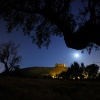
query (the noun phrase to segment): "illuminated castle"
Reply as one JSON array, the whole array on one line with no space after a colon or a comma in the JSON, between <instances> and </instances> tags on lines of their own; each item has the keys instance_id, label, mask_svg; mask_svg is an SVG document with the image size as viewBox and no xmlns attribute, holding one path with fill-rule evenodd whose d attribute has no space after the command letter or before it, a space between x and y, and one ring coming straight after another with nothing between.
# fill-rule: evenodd
<instances>
[{"instance_id":1,"label":"illuminated castle","mask_svg":"<svg viewBox=\"0 0 100 100\"><path fill-rule=\"evenodd\" d=\"M50 75L54 78L58 77L56 76L59 75L61 72L66 71L69 69L66 67L66 64L58 64L56 63L54 68L50 71Z\"/></svg>"},{"instance_id":2,"label":"illuminated castle","mask_svg":"<svg viewBox=\"0 0 100 100\"><path fill-rule=\"evenodd\" d=\"M66 67L66 64L57 64L56 62L55 67Z\"/></svg>"}]
</instances>

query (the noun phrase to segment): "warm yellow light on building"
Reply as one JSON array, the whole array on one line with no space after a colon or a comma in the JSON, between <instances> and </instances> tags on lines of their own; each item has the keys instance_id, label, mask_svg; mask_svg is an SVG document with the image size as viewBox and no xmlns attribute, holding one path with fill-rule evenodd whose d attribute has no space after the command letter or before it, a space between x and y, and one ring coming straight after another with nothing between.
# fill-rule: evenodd
<instances>
[{"instance_id":1,"label":"warm yellow light on building","mask_svg":"<svg viewBox=\"0 0 100 100\"><path fill-rule=\"evenodd\" d=\"M54 68L50 71L50 76L51 74L52 78L57 78L57 77L61 72L65 71L69 70L68 69L65 64L58 64L56 63Z\"/></svg>"}]
</instances>

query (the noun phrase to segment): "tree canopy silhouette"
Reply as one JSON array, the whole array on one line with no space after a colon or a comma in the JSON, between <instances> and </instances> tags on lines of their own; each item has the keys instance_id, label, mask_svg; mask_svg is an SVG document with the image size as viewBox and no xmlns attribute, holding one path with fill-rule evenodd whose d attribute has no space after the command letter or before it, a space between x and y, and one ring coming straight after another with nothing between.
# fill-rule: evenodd
<instances>
[{"instance_id":1,"label":"tree canopy silhouette","mask_svg":"<svg viewBox=\"0 0 100 100\"><path fill-rule=\"evenodd\" d=\"M80 66L78 62L75 62L72 64L71 65L68 69L67 71L63 71L62 74L61 72L59 76L63 78L64 79L76 79L80 78L80 79L84 78L83 73L85 69L84 63L80 63L82 64Z\"/></svg>"},{"instance_id":2,"label":"tree canopy silhouette","mask_svg":"<svg viewBox=\"0 0 100 100\"><path fill-rule=\"evenodd\" d=\"M25 35L30 35L30 36L32 39L33 43L35 43L40 47L46 45L44 46L48 46L51 40L50 41L50 37L53 35L57 35L59 36L63 35L64 37L65 42L68 47L76 49L83 49L88 46L91 48L87 48L90 50L93 47L97 48L96 47L96 45L93 45L93 43L98 45L100 46L99 36L100 30L100 0L80 0L78 1L76 0L76 2L82 2L84 3L83 8L84 8L79 14L79 18L81 18L81 25L75 32L75 29L78 23L79 24L76 19L74 13L72 13L71 9L72 5L71 5L74 0L0 0L0 15L7 23L7 27L9 32L11 32L13 28L17 28L17 30L20 26L22 28ZM34 32L30 32L33 30L34 30ZM88 19L86 18L88 15Z\"/></svg>"},{"instance_id":3,"label":"tree canopy silhouette","mask_svg":"<svg viewBox=\"0 0 100 100\"><path fill-rule=\"evenodd\" d=\"M18 55L18 50L17 52L18 47L14 42L10 41L3 43L0 44L0 63L4 64L5 69L5 73L8 74L9 72L10 71L11 71L19 67L19 65L18 65L22 58L20 58L22 57Z\"/></svg>"},{"instance_id":4,"label":"tree canopy silhouette","mask_svg":"<svg viewBox=\"0 0 100 100\"><path fill-rule=\"evenodd\" d=\"M91 64L87 66L86 69L86 70L88 73L89 78L93 79L94 77L94 80L97 76L99 68L99 66L95 64Z\"/></svg>"}]
</instances>

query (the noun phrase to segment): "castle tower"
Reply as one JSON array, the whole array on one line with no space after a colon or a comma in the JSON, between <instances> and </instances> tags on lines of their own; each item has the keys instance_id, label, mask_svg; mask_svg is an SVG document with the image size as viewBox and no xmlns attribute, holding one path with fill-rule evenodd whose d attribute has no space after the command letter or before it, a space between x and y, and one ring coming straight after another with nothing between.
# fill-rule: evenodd
<instances>
[{"instance_id":1,"label":"castle tower","mask_svg":"<svg viewBox=\"0 0 100 100\"><path fill-rule=\"evenodd\" d=\"M56 67L66 67L66 64L60 64L56 63L55 66Z\"/></svg>"}]
</instances>

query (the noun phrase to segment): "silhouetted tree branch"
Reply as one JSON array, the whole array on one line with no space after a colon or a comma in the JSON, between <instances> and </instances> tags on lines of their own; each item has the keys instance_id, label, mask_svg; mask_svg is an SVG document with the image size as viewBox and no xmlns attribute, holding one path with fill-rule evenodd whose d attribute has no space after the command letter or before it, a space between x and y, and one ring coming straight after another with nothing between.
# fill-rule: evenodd
<instances>
[{"instance_id":1,"label":"silhouetted tree branch","mask_svg":"<svg viewBox=\"0 0 100 100\"><path fill-rule=\"evenodd\" d=\"M71 48L78 49L83 49L88 46L92 47L88 44L94 43L98 45L100 45L99 37L100 29L100 6L100 1L98 0L80 0L81 3L81 1L85 2L85 5L83 11L81 11L79 16L87 20L86 21L81 23L82 24L75 32L76 25L78 24L75 18L74 13L72 13L71 8L71 2L72 4L73 0L31 0L8 0L10 1L4 0L6 1L2 0L0 2L0 15L7 23L7 27L9 32L11 32L13 28L17 28L17 30L20 26L22 28L25 35L30 35L32 39L33 43L35 43L40 47L46 45L44 46L48 46L51 40L50 39L51 36L53 35L64 36L64 39L67 46ZM86 19L86 15L87 17L88 15L89 19ZM33 31L34 30L33 34L31 31ZM78 2L80 1L75 1Z\"/></svg>"}]
</instances>

